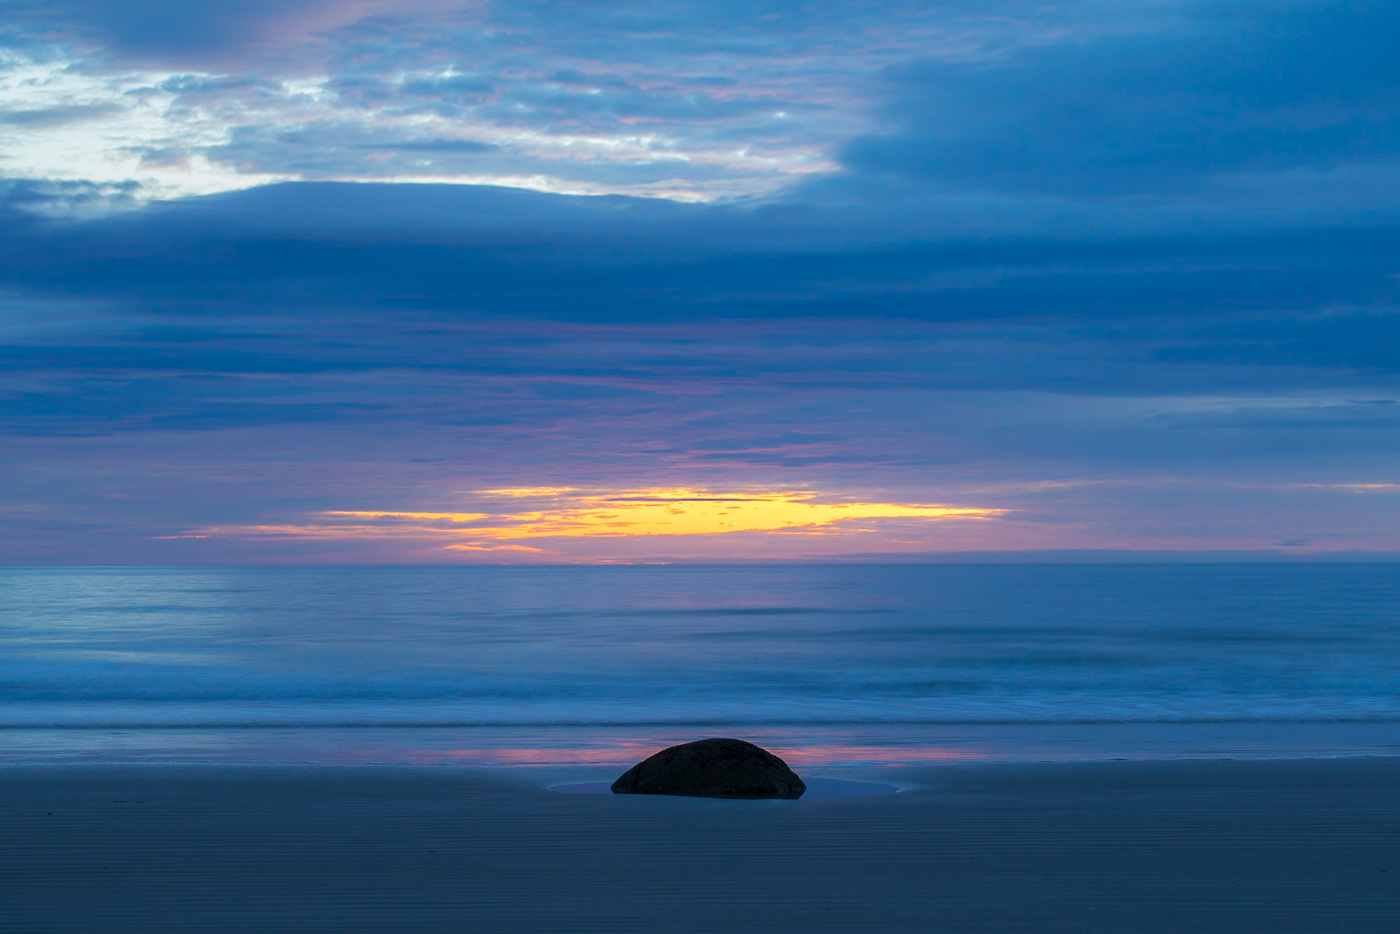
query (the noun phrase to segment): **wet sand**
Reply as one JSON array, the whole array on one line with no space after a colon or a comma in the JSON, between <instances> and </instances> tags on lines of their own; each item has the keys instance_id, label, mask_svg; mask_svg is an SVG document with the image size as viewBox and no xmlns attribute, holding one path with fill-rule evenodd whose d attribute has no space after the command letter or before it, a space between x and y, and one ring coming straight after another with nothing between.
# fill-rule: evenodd
<instances>
[{"instance_id":1,"label":"wet sand","mask_svg":"<svg viewBox=\"0 0 1400 934\"><path fill-rule=\"evenodd\" d=\"M0 932L468 932L519 931L816 932L820 931L1393 932L1400 929L1400 759L1130 762L946 766L840 775L921 785L894 796L760 803L552 792L542 772L481 773L445 767L223 766L14 766L0 769Z\"/></svg>"}]
</instances>

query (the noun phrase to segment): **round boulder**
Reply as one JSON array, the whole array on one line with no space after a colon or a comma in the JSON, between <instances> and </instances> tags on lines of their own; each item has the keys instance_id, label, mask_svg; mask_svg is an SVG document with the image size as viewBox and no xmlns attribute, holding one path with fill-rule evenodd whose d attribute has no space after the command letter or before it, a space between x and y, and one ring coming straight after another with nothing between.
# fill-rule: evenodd
<instances>
[{"instance_id":1,"label":"round boulder","mask_svg":"<svg viewBox=\"0 0 1400 934\"><path fill-rule=\"evenodd\" d=\"M739 799L800 798L807 787L782 759L755 745L741 740L725 738L712 738L669 747L633 766L612 784L611 791L617 794L651 794Z\"/></svg>"}]
</instances>

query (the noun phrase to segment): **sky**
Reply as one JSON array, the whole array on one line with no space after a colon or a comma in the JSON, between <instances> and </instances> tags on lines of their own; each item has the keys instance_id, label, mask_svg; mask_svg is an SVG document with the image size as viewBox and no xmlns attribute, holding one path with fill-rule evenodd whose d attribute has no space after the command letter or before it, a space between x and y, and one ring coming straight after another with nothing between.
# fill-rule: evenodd
<instances>
[{"instance_id":1,"label":"sky","mask_svg":"<svg viewBox=\"0 0 1400 934\"><path fill-rule=\"evenodd\" d=\"M960 555L1383 555L1400 552L1400 165L1400 4L1377 2L908 2L395 0L5 0L0 25L0 564L407 563L934 560Z\"/></svg>"}]
</instances>

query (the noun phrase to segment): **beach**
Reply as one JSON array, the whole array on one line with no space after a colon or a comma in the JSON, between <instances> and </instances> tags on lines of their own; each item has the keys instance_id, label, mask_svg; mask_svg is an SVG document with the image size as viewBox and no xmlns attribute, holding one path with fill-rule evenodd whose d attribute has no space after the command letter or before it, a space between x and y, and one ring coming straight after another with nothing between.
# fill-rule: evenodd
<instances>
[{"instance_id":1,"label":"beach","mask_svg":"<svg viewBox=\"0 0 1400 934\"><path fill-rule=\"evenodd\" d=\"M374 931L1161 931L1392 932L1400 916L1400 757L1330 759L1127 761L951 764L913 768L819 770L812 774L899 783L899 794L833 800L743 801L552 792L547 784L609 778L598 769L469 769L449 766L13 765L0 770L0 931L11 932Z\"/></svg>"},{"instance_id":2,"label":"beach","mask_svg":"<svg viewBox=\"0 0 1400 934\"><path fill-rule=\"evenodd\" d=\"M1400 582L1395 566L811 567L0 569L0 684L0 934L202 934L206 932L1036 932L1383 932L1400 931L1400 631L1393 618ZM660 748L709 736L736 736L772 750L812 784L801 801L739 801L563 793L550 787L610 781ZM823 799L819 779L893 783L898 794Z\"/></svg>"}]
</instances>

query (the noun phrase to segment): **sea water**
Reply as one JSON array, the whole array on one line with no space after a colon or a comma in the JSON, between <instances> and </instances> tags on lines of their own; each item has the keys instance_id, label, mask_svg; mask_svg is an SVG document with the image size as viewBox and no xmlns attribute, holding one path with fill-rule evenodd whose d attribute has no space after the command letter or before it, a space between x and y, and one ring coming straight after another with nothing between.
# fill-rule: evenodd
<instances>
[{"instance_id":1,"label":"sea water","mask_svg":"<svg viewBox=\"0 0 1400 934\"><path fill-rule=\"evenodd\" d=\"M149 760L531 763L625 763L661 745L720 734L753 739L812 766L990 758L1389 754L1400 751L1400 565L1383 564L1102 565L53 568L0 568L0 761Z\"/></svg>"}]
</instances>

